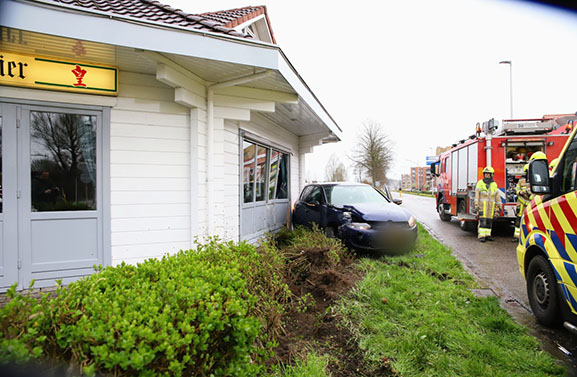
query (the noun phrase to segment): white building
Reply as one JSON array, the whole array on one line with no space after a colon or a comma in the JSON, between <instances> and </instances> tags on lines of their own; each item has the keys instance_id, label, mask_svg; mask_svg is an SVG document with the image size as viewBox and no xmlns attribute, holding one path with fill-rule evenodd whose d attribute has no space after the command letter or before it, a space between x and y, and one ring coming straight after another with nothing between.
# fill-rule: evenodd
<instances>
[{"instance_id":1,"label":"white building","mask_svg":"<svg viewBox=\"0 0 577 377\"><path fill-rule=\"evenodd\" d=\"M57 278L68 282L93 272L93 264L114 265L121 262L132 263L193 247L197 236L217 235L225 239L255 241L266 232L282 228L289 218L291 201L296 199L304 182L304 155L322 143L338 141L342 132L274 41L265 7L253 7L202 15L190 15L150 0L0 0L0 116L1 138L0 290L17 281L24 288L35 278L37 287L52 285Z\"/></svg>"}]
</instances>

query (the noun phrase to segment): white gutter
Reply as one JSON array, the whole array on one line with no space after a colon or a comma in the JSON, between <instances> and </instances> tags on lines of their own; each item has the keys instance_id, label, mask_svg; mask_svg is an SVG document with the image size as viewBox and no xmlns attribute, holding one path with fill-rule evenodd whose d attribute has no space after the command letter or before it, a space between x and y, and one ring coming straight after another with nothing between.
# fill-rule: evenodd
<instances>
[{"instance_id":1,"label":"white gutter","mask_svg":"<svg viewBox=\"0 0 577 377\"><path fill-rule=\"evenodd\" d=\"M273 71L268 70L259 73L209 85L206 87L207 127L207 165L206 184L207 206L206 220L207 222L207 232L209 236L214 235L214 224L213 220L214 208L214 90L221 88L234 86L262 79L271 75Z\"/></svg>"},{"instance_id":2,"label":"white gutter","mask_svg":"<svg viewBox=\"0 0 577 377\"><path fill-rule=\"evenodd\" d=\"M31 3L40 5L46 7L64 9L70 11L71 13L76 12L86 13L94 15L98 15L111 20L117 20L137 24L146 24L162 28L170 28L199 34L203 36L211 37L221 39L231 39L249 44L254 44L276 48L278 48L278 46L269 42L216 32L202 30L160 22L144 19L139 19L132 17L101 11L94 9L74 6L64 3L56 3L50 0L10 0L12 1L22 3ZM241 32L235 28L229 28L233 31ZM4 2L6 0L0 0L0 2ZM192 16L196 16L198 15L190 14Z\"/></svg>"}]
</instances>

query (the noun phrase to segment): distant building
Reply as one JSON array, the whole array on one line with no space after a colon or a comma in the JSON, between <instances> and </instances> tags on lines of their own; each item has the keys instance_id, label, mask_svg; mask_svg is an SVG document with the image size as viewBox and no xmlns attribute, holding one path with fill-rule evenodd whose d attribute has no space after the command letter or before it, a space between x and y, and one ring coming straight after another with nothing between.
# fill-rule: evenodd
<instances>
[{"instance_id":1,"label":"distant building","mask_svg":"<svg viewBox=\"0 0 577 377\"><path fill-rule=\"evenodd\" d=\"M412 167L410 175L411 183L411 187L413 190L424 191L430 191L430 167Z\"/></svg>"},{"instance_id":2,"label":"distant building","mask_svg":"<svg viewBox=\"0 0 577 377\"><path fill-rule=\"evenodd\" d=\"M402 174L401 177L401 186L402 190L409 190L412 188L411 181L411 175L409 174Z\"/></svg>"},{"instance_id":3,"label":"distant building","mask_svg":"<svg viewBox=\"0 0 577 377\"><path fill-rule=\"evenodd\" d=\"M438 156L442 153L443 153L451 149L451 146L446 146L448 147L436 147L436 156Z\"/></svg>"}]
</instances>

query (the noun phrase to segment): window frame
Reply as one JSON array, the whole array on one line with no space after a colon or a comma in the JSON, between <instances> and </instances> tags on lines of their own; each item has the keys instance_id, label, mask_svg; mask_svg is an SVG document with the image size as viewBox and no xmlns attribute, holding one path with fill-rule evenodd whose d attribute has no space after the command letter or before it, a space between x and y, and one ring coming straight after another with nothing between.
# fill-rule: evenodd
<instances>
[{"instance_id":1,"label":"window frame","mask_svg":"<svg viewBox=\"0 0 577 377\"><path fill-rule=\"evenodd\" d=\"M291 199L291 153L284 149L279 147L275 144L260 140L259 138L248 135L244 132L241 132L240 143L241 148L239 160L240 160L240 198L242 208L279 203L289 203ZM255 149L255 160L253 166L255 170L255 178L253 184L253 196L251 202L245 202L244 193L244 143L247 142L253 144ZM265 184L264 193L265 191L264 200L256 201L256 182L257 184L256 174L257 160L256 155L259 147L265 148L266 152L265 171L265 175L264 180ZM281 159L285 154L287 157L287 198L277 198L278 192L278 185ZM271 169L270 164L273 151L278 152L278 161L276 169L275 185L273 198L270 200L270 179Z\"/></svg>"},{"instance_id":2,"label":"window frame","mask_svg":"<svg viewBox=\"0 0 577 377\"><path fill-rule=\"evenodd\" d=\"M577 190L577 172L575 171L577 162L577 137L575 137L568 146L566 151L563 156L562 160L559 165L558 170L561 173L559 178L560 190L560 194L563 195L571 192ZM573 181L568 183L572 186L569 188L565 187L566 185L566 175L573 175L572 179ZM571 166L568 166L568 161L570 152L574 160L571 162Z\"/></svg>"}]
</instances>

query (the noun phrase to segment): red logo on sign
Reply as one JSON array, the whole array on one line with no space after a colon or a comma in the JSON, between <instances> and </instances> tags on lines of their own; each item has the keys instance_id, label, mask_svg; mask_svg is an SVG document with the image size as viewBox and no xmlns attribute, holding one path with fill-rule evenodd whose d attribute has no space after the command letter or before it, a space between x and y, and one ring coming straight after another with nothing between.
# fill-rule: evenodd
<instances>
[{"instance_id":1,"label":"red logo on sign","mask_svg":"<svg viewBox=\"0 0 577 377\"><path fill-rule=\"evenodd\" d=\"M85 69L83 69L78 65L77 64L75 69L71 71L76 77L77 83L74 84L75 87L86 87L86 86L82 81L87 72Z\"/></svg>"},{"instance_id":2,"label":"red logo on sign","mask_svg":"<svg viewBox=\"0 0 577 377\"><path fill-rule=\"evenodd\" d=\"M83 45L82 41L77 40L75 45L73 46L72 51L78 56L82 56L86 54L86 50Z\"/></svg>"}]
</instances>

